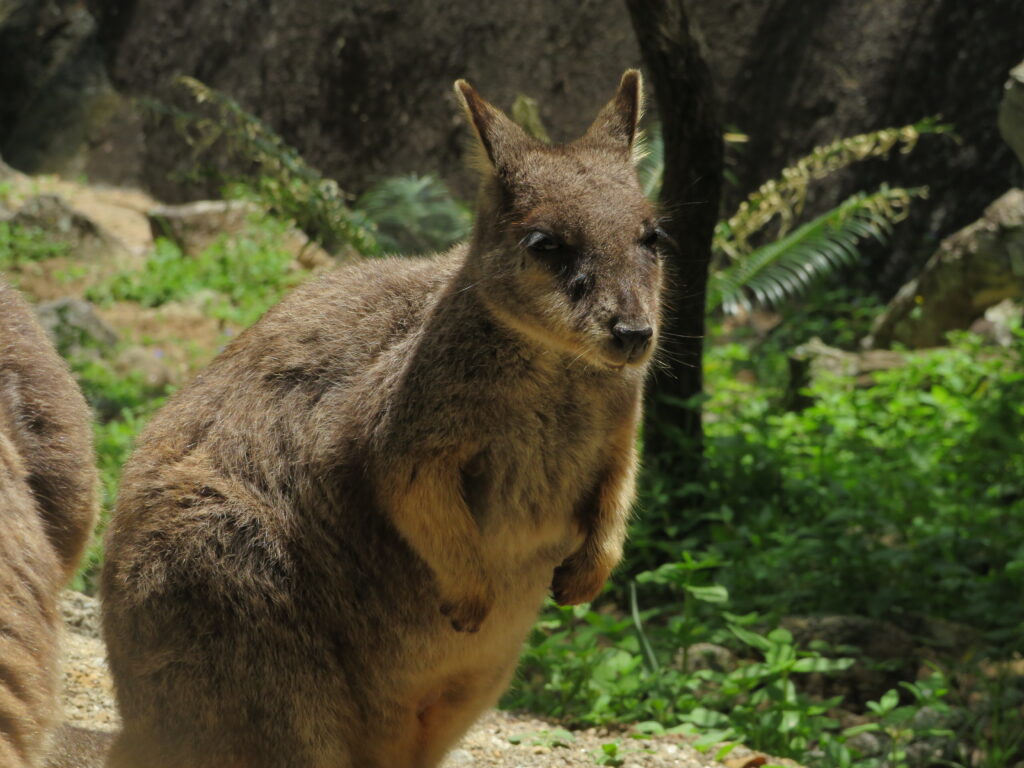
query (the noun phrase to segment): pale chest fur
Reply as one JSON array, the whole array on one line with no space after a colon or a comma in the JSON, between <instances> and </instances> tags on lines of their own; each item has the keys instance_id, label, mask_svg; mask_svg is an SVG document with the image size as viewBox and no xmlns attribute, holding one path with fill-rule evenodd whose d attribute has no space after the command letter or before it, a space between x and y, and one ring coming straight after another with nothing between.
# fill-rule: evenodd
<instances>
[{"instance_id":1,"label":"pale chest fur","mask_svg":"<svg viewBox=\"0 0 1024 768\"><path fill-rule=\"evenodd\" d=\"M503 422L481 432L479 453L463 473L463 484L471 510L477 518L494 564L502 564L513 578L550 580L551 570L581 544L583 533L576 518L581 506L586 504L608 459L607 436L612 427L610 414L587 408L579 402L580 394L562 382L559 389L549 389L531 401L506 402L500 405L506 414ZM475 469L480 474L474 477L469 473Z\"/></svg>"},{"instance_id":2,"label":"pale chest fur","mask_svg":"<svg viewBox=\"0 0 1024 768\"><path fill-rule=\"evenodd\" d=\"M383 408L390 416L381 426L386 435L376 444L386 462L380 483L402 482L387 474L418 473L420 465L439 457L482 533L488 566L497 580L509 580L511 592L537 583L546 590L554 568L580 545L583 535L576 516L592 495L610 460L609 436L632 418L639 393L639 384L573 365L565 356L551 355L542 360L483 367L448 365L437 359L424 373L397 375L387 388L390 400L399 405Z\"/></svg>"}]
</instances>

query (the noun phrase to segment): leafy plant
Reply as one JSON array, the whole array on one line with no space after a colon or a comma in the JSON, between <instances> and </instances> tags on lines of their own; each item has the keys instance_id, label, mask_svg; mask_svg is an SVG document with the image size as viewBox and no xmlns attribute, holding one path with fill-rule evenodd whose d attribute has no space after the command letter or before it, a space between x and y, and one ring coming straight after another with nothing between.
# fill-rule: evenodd
<instances>
[{"instance_id":1,"label":"leafy plant","mask_svg":"<svg viewBox=\"0 0 1024 768\"><path fill-rule=\"evenodd\" d=\"M883 241L893 225L903 219L913 198L926 196L927 188L890 188L884 184L875 193L856 193L834 209L795 229L811 184L855 163L884 155L898 145L903 153L912 151L922 134L948 133L951 128L930 117L915 124L840 139L820 147L783 170L779 177L766 182L742 203L734 214L717 225L712 245L716 256L708 291L708 311L721 308L728 313L749 309L754 302L767 306L804 292L815 280L859 259L857 243L867 237ZM764 245L755 245L755 239L771 226L775 226Z\"/></svg>"},{"instance_id":2,"label":"leafy plant","mask_svg":"<svg viewBox=\"0 0 1024 768\"><path fill-rule=\"evenodd\" d=\"M0 268L7 269L29 262L38 261L65 255L69 249L67 244L53 240L49 234L38 228L0 221Z\"/></svg>"},{"instance_id":3,"label":"leafy plant","mask_svg":"<svg viewBox=\"0 0 1024 768\"><path fill-rule=\"evenodd\" d=\"M507 695L504 704L554 714L569 722L590 725L619 720L643 720L647 732L696 729L696 747L705 749L728 740L739 740L760 749L774 749L777 754L796 756L810 744L837 732L837 724L824 713L837 702L814 702L796 691L791 675L815 671L823 674L848 667L852 660L822 658L817 652L796 649L788 632L778 629L763 635L748 627L758 616L739 617L720 611L708 636L719 642L741 641L764 659L743 661L734 669L689 671L676 655L681 643L691 642L697 634L693 629L695 614L670 603L643 612L646 627L642 632L660 658L653 669L645 665L635 636L629 632L629 622L584 609L549 608L531 640L523 659L524 679ZM722 589L697 587L685 573L701 569L683 568L640 575L639 583L683 585L686 593L711 606L722 603ZM612 743L602 753L604 760L620 760L624 752L620 744ZM599 642L595 644L591 629L600 628Z\"/></svg>"},{"instance_id":4,"label":"leafy plant","mask_svg":"<svg viewBox=\"0 0 1024 768\"><path fill-rule=\"evenodd\" d=\"M223 179L232 196L258 200L281 218L293 220L306 234L332 253L337 253L349 246L365 256L377 255L380 251L372 225L362 213L349 205L349 199L336 182L325 178L307 164L300 154L267 126L229 97L193 78L181 77L176 82L189 92L197 103L212 110L213 117L182 110L159 102L146 102L152 110L170 115L181 134L191 146L197 162L215 148L230 165L253 170L249 173L235 173Z\"/></svg>"},{"instance_id":5,"label":"leafy plant","mask_svg":"<svg viewBox=\"0 0 1024 768\"><path fill-rule=\"evenodd\" d=\"M873 194L857 193L835 208L758 248L732 256L709 276L707 291L707 309L711 312L720 307L728 314L750 310L754 304L770 306L806 292L818 278L855 263L860 257L858 241L871 238L883 243L894 224L903 219L913 198L926 196L926 189L892 189L884 184ZM738 253L724 237L717 245L720 254Z\"/></svg>"},{"instance_id":6,"label":"leafy plant","mask_svg":"<svg viewBox=\"0 0 1024 768\"><path fill-rule=\"evenodd\" d=\"M774 236L781 237L792 229L803 210L809 186L855 163L884 156L897 146L903 154L913 151L922 135L950 133L952 128L934 118L927 118L916 123L896 128L888 128L837 140L827 145L820 146L783 170L777 178L769 180L748 196L731 217L719 223L715 235L715 248L731 259L737 259L755 250L751 240L773 222L778 220L779 228Z\"/></svg>"},{"instance_id":7,"label":"leafy plant","mask_svg":"<svg viewBox=\"0 0 1024 768\"><path fill-rule=\"evenodd\" d=\"M356 206L376 225L378 242L383 252L404 253L425 253L443 250L468 236L471 228L472 216L468 208L454 199L444 184L433 175L421 176L412 175L390 178L378 183L360 197Z\"/></svg>"},{"instance_id":8,"label":"leafy plant","mask_svg":"<svg viewBox=\"0 0 1024 768\"><path fill-rule=\"evenodd\" d=\"M96 593L98 573L102 562L102 534L115 500L122 468L134 445L135 439L151 416L165 401L168 394L167 389L150 387L142 375L134 372L123 376L113 370L109 360L117 353L115 349L99 350L84 348L69 359L72 371L88 403L96 416L94 423L94 437L101 492L101 514L98 528L72 583L72 588L90 593Z\"/></svg>"},{"instance_id":9,"label":"leafy plant","mask_svg":"<svg viewBox=\"0 0 1024 768\"><path fill-rule=\"evenodd\" d=\"M931 117L911 125L885 129L838 140L817 148L782 171L779 177L766 182L743 201L733 215L717 224L712 245L714 256L707 290L707 311L721 309L729 315L758 305L773 305L806 292L816 280L859 260L858 242L869 238L884 242L893 226L904 218L913 199L927 197L927 188L891 188L884 184L873 193L860 192L807 223L798 226L810 185L859 161L883 156L898 146L901 152L911 152L922 135L948 133L952 129ZM637 169L644 192L653 199L659 195L664 167L664 144L658 124L646 129L645 154Z\"/></svg>"},{"instance_id":10,"label":"leafy plant","mask_svg":"<svg viewBox=\"0 0 1024 768\"><path fill-rule=\"evenodd\" d=\"M278 243L287 225L272 218L257 218L243 235L237 237L221 236L197 256L188 256L172 241L158 237L153 253L140 270L122 271L88 290L87 297L96 302L133 301L147 307L157 307L171 301L202 298L209 314L222 320L243 327L249 325L304 277L304 272L292 269L292 255Z\"/></svg>"}]
</instances>

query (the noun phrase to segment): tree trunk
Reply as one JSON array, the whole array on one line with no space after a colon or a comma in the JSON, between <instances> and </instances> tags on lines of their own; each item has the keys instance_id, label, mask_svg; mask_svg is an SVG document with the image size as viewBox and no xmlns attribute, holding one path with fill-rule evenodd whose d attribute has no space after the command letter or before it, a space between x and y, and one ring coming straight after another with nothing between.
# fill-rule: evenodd
<instances>
[{"instance_id":1,"label":"tree trunk","mask_svg":"<svg viewBox=\"0 0 1024 768\"><path fill-rule=\"evenodd\" d=\"M702 45L692 25L684 0L626 0L643 59L644 67L653 87L664 138L664 175L660 205L668 220L663 229L675 240L678 249L670 261L670 283L665 298L665 312L657 365L649 388L644 440L649 453L678 456L684 473L697 466L702 448L701 407L695 396L702 394L702 358L705 312L705 295L713 232L718 217L723 165L722 132L710 70L702 53Z\"/></svg>"}]
</instances>

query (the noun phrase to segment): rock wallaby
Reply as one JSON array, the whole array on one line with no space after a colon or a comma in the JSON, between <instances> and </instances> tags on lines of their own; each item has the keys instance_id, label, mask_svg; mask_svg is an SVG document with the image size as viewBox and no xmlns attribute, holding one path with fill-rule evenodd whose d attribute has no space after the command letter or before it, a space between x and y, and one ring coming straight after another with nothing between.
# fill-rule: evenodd
<instances>
[{"instance_id":1,"label":"rock wallaby","mask_svg":"<svg viewBox=\"0 0 1024 768\"><path fill-rule=\"evenodd\" d=\"M59 591L74 572L93 529L97 510L97 487L89 410L69 371L38 324L31 308L17 292L0 280L0 765L4 768L36 768L47 763L52 751L59 748L59 615L57 605Z\"/></svg>"},{"instance_id":2,"label":"rock wallaby","mask_svg":"<svg viewBox=\"0 0 1024 768\"><path fill-rule=\"evenodd\" d=\"M431 768L511 680L522 642L549 588L561 604L593 599L621 555L636 470L635 440L645 374L658 331L662 232L633 170L642 85L638 71L627 71L613 99L581 139L560 147L536 142L462 80L455 89L478 139L484 179L470 242L434 258L369 260L305 284L246 331L153 419L128 463L109 536L102 585L104 631L124 727L109 757L111 768Z\"/></svg>"}]
</instances>

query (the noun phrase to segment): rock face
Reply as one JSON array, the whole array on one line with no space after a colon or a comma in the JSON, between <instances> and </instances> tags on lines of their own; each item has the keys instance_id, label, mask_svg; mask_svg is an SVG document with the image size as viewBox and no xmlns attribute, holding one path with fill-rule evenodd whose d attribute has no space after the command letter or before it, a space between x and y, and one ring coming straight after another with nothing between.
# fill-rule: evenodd
<instances>
[{"instance_id":1,"label":"rock face","mask_svg":"<svg viewBox=\"0 0 1024 768\"><path fill-rule=\"evenodd\" d=\"M203 200L181 205L163 205L150 209L147 213L153 237L165 237L179 246L184 253L196 255L223 234L236 234L245 228L247 219L259 210L256 205L242 201Z\"/></svg>"},{"instance_id":2,"label":"rock face","mask_svg":"<svg viewBox=\"0 0 1024 768\"><path fill-rule=\"evenodd\" d=\"M124 127L138 125L127 101L116 92L109 80L99 39L96 18L80 0L9 0L0 5L0 125L0 152L17 168L28 173L98 173L107 181L129 181L138 176L138 141Z\"/></svg>"},{"instance_id":3,"label":"rock face","mask_svg":"<svg viewBox=\"0 0 1024 768\"><path fill-rule=\"evenodd\" d=\"M90 128L103 110L82 109L107 76L120 94L170 99L169 78L189 74L233 96L299 149L312 165L357 194L381 177L438 171L464 198L473 195L473 176L463 169L464 134L449 95L454 78L468 76L494 101L508 109L519 91L537 99L544 122L556 140L580 131L582 118L604 102L622 70L642 59L624 3L552 3L535 0L507 3L354 0L344 3L321 0L122 0L12 0L14 11L0 16L0 152L16 167L53 165L41 160L69 142L55 143L53 131L77 131L88 151L85 162L90 178L120 181L132 171L163 200L178 201L211 195L213 188L183 187L169 176L190 166L189 149L168 120L109 113L105 130ZM1011 151L998 137L994 117L1007 71L1019 60L1024 7L1019 0L931 0L829 0L689 0L688 7L704 33L727 124L751 136L730 167L739 179L728 204L819 143L939 113L955 124L963 144L932 138L914 153L862 168L819 195L818 207L836 202L846 193L887 180L895 184L930 185L933 193L897 231L896 255L875 266L876 280L894 290L927 255L911 249L925 233L949 234L978 217L986 204L1014 183ZM47 120L41 105L61 93L74 95L59 121Z\"/></svg>"},{"instance_id":4,"label":"rock face","mask_svg":"<svg viewBox=\"0 0 1024 768\"><path fill-rule=\"evenodd\" d=\"M174 98L163 86L174 74L189 74L233 96L301 150L311 164L352 191L362 191L375 179L400 173L438 171L447 177L461 173L464 133L451 90L454 79L467 76L494 102L509 106L519 90L535 96L542 105L542 118L557 138L583 129L582 121L607 100L624 68L640 60L626 13L619 3L548 3L538 0L508 3L355 0L347 3L242 0L227 7L217 0L137 0L101 11L103 27L121 26L111 37L112 78L128 93ZM180 190L166 183L167 172L181 167L183 143L168 121L146 126L146 180L164 200L180 199Z\"/></svg>"},{"instance_id":5,"label":"rock face","mask_svg":"<svg viewBox=\"0 0 1024 768\"><path fill-rule=\"evenodd\" d=\"M920 275L903 286L877 321L865 343L868 348L882 348L898 342L913 349L942 345L946 332L956 329L966 329L988 309L1006 299L1024 298L1024 190L1014 189L1006 193L986 210L983 218L945 240L927 263Z\"/></svg>"}]
</instances>

